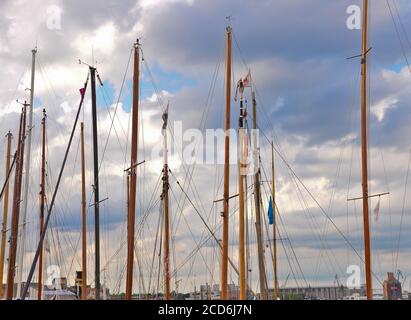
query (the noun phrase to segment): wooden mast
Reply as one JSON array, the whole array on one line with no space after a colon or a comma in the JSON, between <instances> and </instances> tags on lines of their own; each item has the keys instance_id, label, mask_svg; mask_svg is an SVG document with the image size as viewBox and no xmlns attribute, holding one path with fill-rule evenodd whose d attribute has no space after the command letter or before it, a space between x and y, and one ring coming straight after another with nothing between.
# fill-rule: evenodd
<instances>
[{"instance_id":1,"label":"wooden mast","mask_svg":"<svg viewBox=\"0 0 411 320\"><path fill-rule=\"evenodd\" d=\"M231 76L232 42L232 29L229 25L226 30L227 51L226 54L226 110L225 133L225 152L224 175L224 184L223 207L223 228L222 251L221 274L221 296L222 300L228 300L228 295L227 285L228 281L228 253L229 231L229 160L230 158L229 153L230 141L229 137L230 123L231 95Z\"/></svg>"},{"instance_id":2,"label":"wooden mast","mask_svg":"<svg viewBox=\"0 0 411 320\"><path fill-rule=\"evenodd\" d=\"M99 172L98 149L98 139L97 116L96 87L96 68L90 66L91 87L92 97L92 117L93 139L93 149L94 171L94 182L93 186L94 192L94 202L95 224L95 299L98 300L100 299L100 286L101 288L100 279L100 229L99 206L100 202L99 197Z\"/></svg>"},{"instance_id":3,"label":"wooden mast","mask_svg":"<svg viewBox=\"0 0 411 320\"><path fill-rule=\"evenodd\" d=\"M171 297L170 290L170 228L169 205L169 177L168 158L167 135L167 127L168 109L168 105L166 112L163 116L164 123L163 128L164 143L163 154L164 159L163 178L163 193L162 195L164 215L164 266L165 288L165 299L169 301Z\"/></svg>"},{"instance_id":4,"label":"wooden mast","mask_svg":"<svg viewBox=\"0 0 411 320\"><path fill-rule=\"evenodd\" d=\"M86 231L87 219L86 212L86 197L85 178L86 180L85 171L85 162L84 139L84 124L85 123L81 122L80 131L81 155L81 164L82 186L82 283L81 300L87 300L87 250Z\"/></svg>"},{"instance_id":5,"label":"wooden mast","mask_svg":"<svg viewBox=\"0 0 411 320\"><path fill-rule=\"evenodd\" d=\"M40 219L39 221L40 237L44 229L44 215L45 209L46 191L45 187L46 179L45 180L46 174L46 162L45 158L46 146L45 148L46 140L46 112L43 108L42 131L42 147L41 164L41 168L40 201ZM41 244L40 252L39 257L38 280L38 300L42 300L43 276L43 244Z\"/></svg>"},{"instance_id":6,"label":"wooden mast","mask_svg":"<svg viewBox=\"0 0 411 320\"><path fill-rule=\"evenodd\" d=\"M244 152L244 139L246 134L244 131L244 114L243 95L244 87L241 79L239 84L240 98L240 106L239 129L239 133L238 172L239 194L239 267L240 289L240 300L246 300L247 298L246 268L245 257L245 211L244 204L245 206L244 191L244 177L245 175L244 170L248 167L245 161Z\"/></svg>"},{"instance_id":7,"label":"wooden mast","mask_svg":"<svg viewBox=\"0 0 411 320\"><path fill-rule=\"evenodd\" d=\"M23 165L24 159L24 148L26 120L26 109L28 105L25 101L20 120L20 124L18 146L16 157L16 169L14 182L13 199L11 226L11 231L9 253L9 258L7 278L7 285L6 300L13 300L14 288L14 281L16 265L17 244L20 209Z\"/></svg>"},{"instance_id":8,"label":"wooden mast","mask_svg":"<svg viewBox=\"0 0 411 320\"><path fill-rule=\"evenodd\" d=\"M256 171L254 176L254 180L255 192L254 191L256 222L255 224L256 228L256 232L258 251L258 257L259 277L261 296L262 300L268 300L267 283L266 274L264 261L263 242L262 228L261 217L261 206L260 208L261 200L260 179L259 156L259 152L257 146L257 121L256 102L255 93L253 90L252 95L252 102L254 138L254 164Z\"/></svg>"},{"instance_id":9,"label":"wooden mast","mask_svg":"<svg viewBox=\"0 0 411 320\"><path fill-rule=\"evenodd\" d=\"M274 142L272 142L272 194L273 216L273 254L274 288L274 300L277 301L278 299L278 285L277 264L277 249L276 222L276 208L277 208L276 204L275 173L275 169L274 146Z\"/></svg>"},{"instance_id":10,"label":"wooden mast","mask_svg":"<svg viewBox=\"0 0 411 320\"><path fill-rule=\"evenodd\" d=\"M361 73L362 77L361 88L361 125L362 147L362 181L363 203L364 238L365 269L366 275L366 291L368 300L372 300L372 296L371 259L371 254L369 214L368 183L368 146L367 133L368 129L367 122L367 62L368 46L367 42L368 32L368 0L363 0L363 19L362 42Z\"/></svg>"},{"instance_id":11,"label":"wooden mast","mask_svg":"<svg viewBox=\"0 0 411 320\"><path fill-rule=\"evenodd\" d=\"M8 213L9 195L9 181L7 181L6 184L4 196L3 211L3 215L1 235L0 263L0 299L2 299L4 294L3 289L3 283L4 263L6 244L7 238L6 240L7 228ZM11 145L12 135L10 130L7 135L7 143L6 166L6 180L10 170L11 150Z\"/></svg>"},{"instance_id":12,"label":"wooden mast","mask_svg":"<svg viewBox=\"0 0 411 320\"><path fill-rule=\"evenodd\" d=\"M135 229L136 194L137 180L137 162L138 140L138 129L139 97L139 88L140 66L140 45L138 39L134 45L134 67L133 90L132 122L131 158L131 164L129 169L130 179L130 188L128 214L128 225L127 230L128 234L127 241L127 262L126 285L126 299L130 300L132 296L133 284L133 275L134 253Z\"/></svg>"}]
</instances>

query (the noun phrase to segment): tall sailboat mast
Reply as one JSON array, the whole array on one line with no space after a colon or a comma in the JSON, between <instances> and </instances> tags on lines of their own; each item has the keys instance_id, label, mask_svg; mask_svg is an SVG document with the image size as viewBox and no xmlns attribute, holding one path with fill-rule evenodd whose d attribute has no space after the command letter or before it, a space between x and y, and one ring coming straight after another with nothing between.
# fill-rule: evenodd
<instances>
[{"instance_id":1,"label":"tall sailboat mast","mask_svg":"<svg viewBox=\"0 0 411 320\"><path fill-rule=\"evenodd\" d=\"M245 113L243 101L244 85L241 79L239 83L240 99L239 136L238 168L239 210L239 267L240 289L240 300L247 300L247 282L246 280L247 276L245 258L245 209L244 186L244 178L245 176L244 171L247 167L245 162L244 151L244 140L246 136L245 129L244 130Z\"/></svg>"},{"instance_id":2,"label":"tall sailboat mast","mask_svg":"<svg viewBox=\"0 0 411 320\"><path fill-rule=\"evenodd\" d=\"M255 224L256 228L256 232L258 251L258 258L259 278L261 295L261 299L266 300L268 299L268 295L266 273L264 260L263 243L262 225L261 216L261 199L260 178L259 155L259 151L257 145L257 121L256 102L255 93L256 92L252 91L252 98L253 126L254 132L253 136L254 142L254 164L256 167L256 172L254 176L254 181L255 193L254 191L255 206L256 222Z\"/></svg>"},{"instance_id":3,"label":"tall sailboat mast","mask_svg":"<svg viewBox=\"0 0 411 320\"><path fill-rule=\"evenodd\" d=\"M228 300L228 262L229 228L229 163L230 155L229 150L230 144L229 134L230 126L231 92L231 86L232 40L232 29L229 25L226 30L227 45L226 52L226 109L225 132L225 152L224 175L223 213L223 228L222 251L221 274L221 296L222 300Z\"/></svg>"},{"instance_id":4,"label":"tall sailboat mast","mask_svg":"<svg viewBox=\"0 0 411 320\"><path fill-rule=\"evenodd\" d=\"M134 65L133 88L132 124L131 158L131 164L129 169L130 181L130 187L128 212L127 243L127 262L126 285L126 299L130 300L132 296L133 284L134 247L135 235L135 222L136 200L137 174L137 165L138 139L139 93L140 65L140 44L138 39L134 46Z\"/></svg>"},{"instance_id":5,"label":"tall sailboat mast","mask_svg":"<svg viewBox=\"0 0 411 320\"><path fill-rule=\"evenodd\" d=\"M27 208L28 210L28 193L30 177L31 153L32 136L33 120L34 96L35 77L37 48L32 50L32 61L31 78L30 97L30 101L28 113L27 142L26 156L25 169L25 178L23 196L22 200L23 210L23 219L19 252L17 274L17 296L20 297L21 295L21 289L22 275L24 267L24 260L26 240Z\"/></svg>"},{"instance_id":6,"label":"tall sailboat mast","mask_svg":"<svg viewBox=\"0 0 411 320\"><path fill-rule=\"evenodd\" d=\"M25 101L20 120L19 138L16 157L16 167L14 183L12 216L11 221L11 231L9 251L9 256L7 278L7 285L6 300L13 300L15 278L18 232L20 209L22 180L22 174L24 159L24 146L26 126L26 112L28 104ZM18 282L17 287L21 284Z\"/></svg>"},{"instance_id":7,"label":"tall sailboat mast","mask_svg":"<svg viewBox=\"0 0 411 320\"><path fill-rule=\"evenodd\" d=\"M365 262L367 300L372 300L373 292L372 294L371 261L371 254L369 214L369 204L368 181L368 145L367 134L368 130L367 121L367 62L368 46L367 42L368 34L368 0L363 0L363 17L362 40L361 74L362 78L361 85L361 126L362 148L362 177L363 209L364 233L364 246Z\"/></svg>"},{"instance_id":8,"label":"tall sailboat mast","mask_svg":"<svg viewBox=\"0 0 411 320\"><path fill-rule=\"evenodd\" d=\"M1 234L1 238L0 261L0 299L2 299L4 294L3 289L3 281L4 265L5 253L7 238L6 240L7 228L8 215L9 195L9 180L6 183L4 195L3 212L3 216ZM6 165L6 169L5 174L6 180L10 170L11 154L11 145L12 135L10 130L7 135L7 142Z\"/></svg>"},{"instance_id":9,"label":"tall sailboat mast","mask_svg":"<svg viewBox=\"0 0 411 320\"><path fill-rule=\"evenodd\" d=\"M86 203L86 192L85 181L86 177L85 172L85 162L84 139L84 124L85 123L81 122L80 131L81 155L81 165L82 187L82 246L82 283L81 300L87 300L87 252L86 231L87 219L86 212L87 214Z\"/></svg>"},{"instance_id":10,"label":"tall sailboat mast","mask_svg":"<svg viewBox=\"0 0 411 320\"><path fill-rule=\"evenodd\" d=\"M274 142L272 142L272 194L273 216L273 260L274 282L274 300L277 301L278 299L278 284L277 263L277 254L276 223L276 208L277 210L276 202L276 198L275 177L275 168L274 147Z\"/></svg>"},{"instance_id":11,"label":"tall sailboat mast","mask_svg":"<svg viewBox=\"0 0 411 320\"><path fill-rule=\"evenodd\" d=\"M98 300L100 299L100 290L101 286L100 281L100 228L99 207L100 203L99 196L99 173L98 150L97 109L96 94L96 68L90 66L91 89L92 95L92 117L93 139L93 150L94 172L94 182L93 186L94 194L94 202L95 224L95 299Z\"/></svg>"},{"instance_id":12,"label":"tall sailboat mast","mask_svg":"<svg viewBox=\"0 0 411 320\"><path fill-rule=\"evenodd\" d=\"M44 229L44 216L45 210L46 190L45 185L46 181L45 176L46 178L46 162L45 158L46 146L45 147L46 141L46 112L44 108L43 112L42 127L42 145L41 164L41 168L40 201L40 217L39 221L40 237ZM38 276L38 300L42 300L43 276L43 244L41 244L39 259Z\"/></svg>"},{"instance_id":13,"label":"tall sailboat mast","mask_svg":"<svg viewBox=\"0 0 411 320\"><path fill-rule=\"evenodd\" d=\"M163 118L164 122L163 127L163 134L164 138L163 153L164 162L163 175L163 192L162 196L164 215L164 219L163 223L164 227L164 266L165 288L165 299L169 301L171 297L170 290L170 228L169 205L169 179L168 156L167 137L167 133L168 111L169 107L168 105L165 114L164 112Z\"/></svg>"}]
</instances>

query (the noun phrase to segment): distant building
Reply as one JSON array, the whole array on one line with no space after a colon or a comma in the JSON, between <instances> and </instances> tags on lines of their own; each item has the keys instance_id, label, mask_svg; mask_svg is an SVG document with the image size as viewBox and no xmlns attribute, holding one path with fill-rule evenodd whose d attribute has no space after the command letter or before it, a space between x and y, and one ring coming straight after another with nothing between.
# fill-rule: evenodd
<instances>
[{"instance_id":1,"label":"distant building","mask_svg":"<svg viewBox=\"0 0 411 320\"><path fill-rule=\"evenodd\" d=\"M388 278L384 281L383 285L384 299L389 300L401 300L402 298L402 290L400 281L397 280L392 272L388 272Z\"/></svg>"},{"instance_id":2,"label":"distant building","mask_svg":"<svg viewBox=\"0 0 411 320\"><path fill-rule=\"evenodd\" d=\"M187 300L221 300L221 293L220 286L219 284L215 284L212 286L208 284L205 284L200 286L200 290L199 291L195 290L195 291L190 293L188 298L185 299ZM234 284L228 284L227 287L228 295L227 299L230 300L238 300L239 298L239 286L238 286Z\"/></svg>"},{"instance_id":3,"label":"distant building","mask_svg":"<svg viewBox=\"0 0 411 320\"><path fill-rule=\"evenodd\" d=\"M355 297L362 297L365 293L364 288L356 289L350 289L344 286L321 286L317 287L293 288L279 288L279 299L282 300L341 300L349 298L347 297L352 297L352 300L356 300ZM269 288L269 298L273 300L274 293L273 295L274 290Z\"/></svg>"}]
</instances>

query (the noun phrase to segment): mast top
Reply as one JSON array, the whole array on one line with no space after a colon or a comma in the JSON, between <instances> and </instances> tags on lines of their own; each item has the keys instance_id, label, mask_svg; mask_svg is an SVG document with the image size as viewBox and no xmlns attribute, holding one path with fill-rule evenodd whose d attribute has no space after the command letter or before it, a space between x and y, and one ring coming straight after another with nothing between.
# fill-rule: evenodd
<instances>
[{"instance_id":1,"label":"mast top","mask_svg":"<svg viewBox=\"0 0 411 320\"><path fill-rule=\"evenodd\" d=\"M97 67L91 65L85 62L80 59L78 59L78 64L87 66L87 68L88 66L90 70L96 71L97 69Z\"/></svg>"},{"instance_id":2,"label":"mast top","mask_svg":"<svg viewBox=\"0 0 411 320\"><path fill-rule=\"evenodd\" d=\"M233 19L231 15L227 16L226 17L227 22L228 20L228 25L226 29L227 31L227 33L231 33L232 31L231 22Z\"/></svg>"},{"instance_id":3,"label":"mast top","mask_svg":"<svg viewBox=\"0 0 411 320\"><path fill-rule=\"evenodd\" d=\"M134 48L138 48L141 47L141 42L140 44L141 37L139 38L137 38L135 43L134 44Z\"/></svg>"}]
</instances>

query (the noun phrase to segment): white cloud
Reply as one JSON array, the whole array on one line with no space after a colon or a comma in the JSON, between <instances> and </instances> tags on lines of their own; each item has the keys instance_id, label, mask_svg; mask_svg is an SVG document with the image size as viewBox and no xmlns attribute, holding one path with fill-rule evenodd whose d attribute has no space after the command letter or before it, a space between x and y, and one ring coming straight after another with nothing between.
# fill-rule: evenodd
<instances>
[{"instance_id":1,"label":"white cloud","mask_svg":"<svg viewBox=\"0 0 411 320\"><path fill-rule=\"evenodd\" d=\"M397 98L393 97L389 97L389 98L384 99L371 107L371 111L380 123L381 122L383 121L385 117L387 112L392 109L397 108L397 105L399 101Z\"/></svg>"},{"instance_id":2,"label":"white cloud","mask_svg":"<svg viewBox=\"0 0 411 320\"><path fill-rule=\"evenodd\" d=\"M144 9L151 8L164 5L178 3L184 3L189 5L193 5L194 1L195 0L140 0L139 5Z\"/></svg>"},{"instance_id":3,"label":"white cloud","mask_svg":"<svg viewBox=\"0 0 411 320\"><path fill-rule=\"evenodd\" d=\"M111 55L115 49L118 32L117 28L114 22L110 21L97 29L91 32L77 36L72 45L79 53L85 56L89 56L92 48L95 52L95 54L105 57Z\"/></svg>"}]
</instances>

